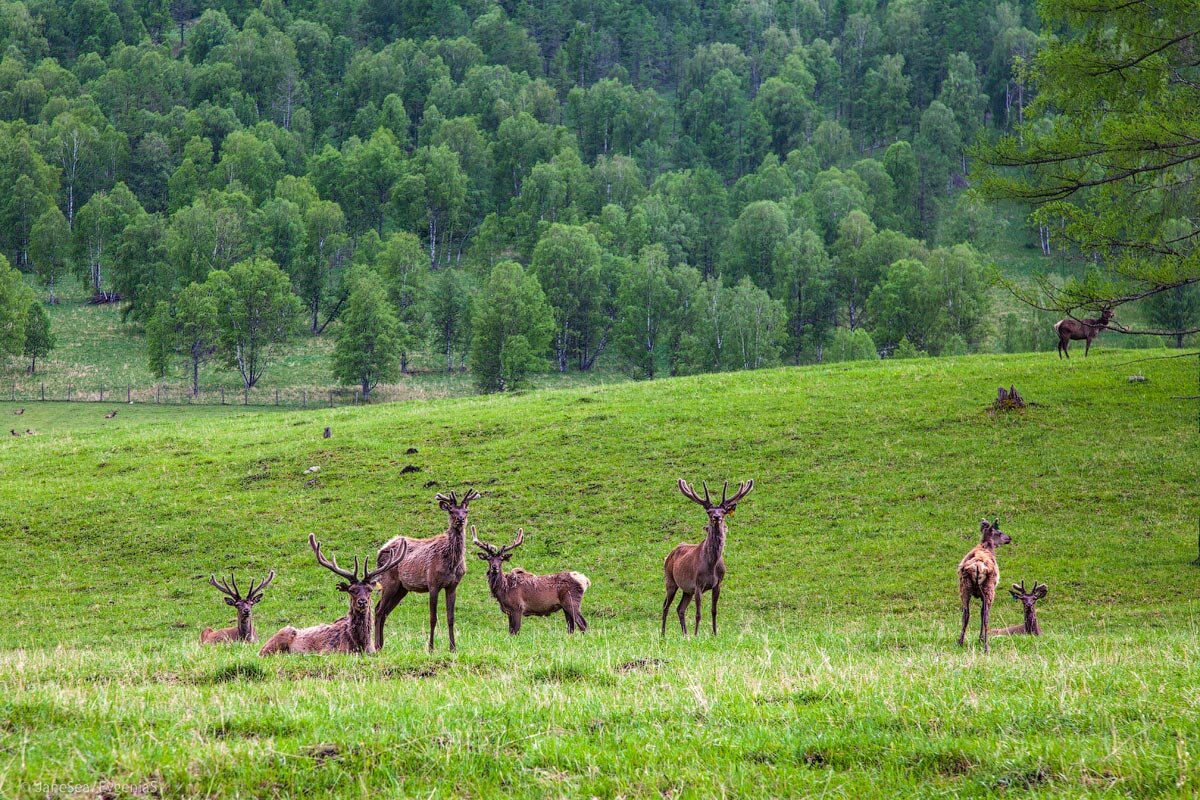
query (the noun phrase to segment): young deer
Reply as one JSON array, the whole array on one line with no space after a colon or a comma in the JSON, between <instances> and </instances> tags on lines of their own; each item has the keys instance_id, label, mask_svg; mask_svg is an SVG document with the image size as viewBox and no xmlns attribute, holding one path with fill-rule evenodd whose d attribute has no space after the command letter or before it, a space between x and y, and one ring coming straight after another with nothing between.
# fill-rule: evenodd
<instances>
[{"instance_id":1,"label":"young deer","mask_svg":"<svg viewBox=\"0 0 1200 800\"><path fill-rule=\"evenodd\" d=\"M998 520L989 523L986 518L981 521L981 542L964 557L958 567L960 597L962 605L962 627L958 643L961 647L964 643L970 614L970 600L978 597L982 602L980 640L984 644L985 652L990 652L989 637L989 620L991 607L994 602L999 573L995 552L997 546L1010 543L1013 539L998 528Z\"/></svg>"},{"instance_id":2,"label":"young deer","mask_svg":"<svg viewBox=\"0 0 1200 800\"><path fill-rule=\"evenodd\" d=\"M1045 597L1047 593L1046 585L1035 582L1032 591L1026 592L1023 581L1019 584L1013 584L1010 590L1011 596L1022 603L1024 612L1024 624L1011 626L997 631L992 635L1027 635L1040 636L1041 630L1037 620L1035 605L1037 601Z\"/></svg>"},{"instance_id":3,"label":"young deer","mask_svg":"<svg viewBox=\"0 0 1200 800\"><path fill-rule=\"evenodd\" d=\"M709 519L704 540L700 545L684 543L677 546L664 561L664 574L666 594L663 606L661 634L665 635L666 621L669 607L679 589L683 589L683 596L677 608L677 612L682 631L686 635L685 611L689 602L695 598L695 618L694 635L698 635L701 613L702 594L706 591L712 591L712 628L715 636L717 629L717 607L721 585L725 572L723 553L727 531L726 518L732 516L736 509L736 504L754 488L754 480L743 482L733 497L726 500L728 481L724 484L720 503L712 504L706 484L702 484L705 494L702 500L685 481L680 479L677 486L683 495L704 507Z\"/></svg>"},{"instance_id":4,"label":"young deer","mask_svg":"<svg viewBox=\"0 0 1200 800\"><path fill-rule=\"evenodd\" d=\"M478 539L475 526L471 526L473 544L485 551L475 555L488 563L487 580L492 594L509 620L509 631L512 636L520 632L523 616L544 616L563 610L566 620L568 633L573 633L577 628L584 633L589 625L579 610L584 595L590 585L589 579L579 572L563 572L542 576L538 576L516 567L508 574L503 573L503 563L511 558L511 552L523 543L524 535L523 528L518 529L517 536L512 544L498 548Z\"/></svg>"},{"instance_id":5,"label":"young deer","mask_svg":"<svg viewBox=\"0 0 1200 800\"><path fill-rule=\"evenodd\" d=\"M407 550L407 543L402 544L395 550L396 556L377 570L368 570L364 558L363 577L358 577L359 560L356 555L353 571L344 570L337 565L336 559L328 560L322 555L320 543L310 533L309 542L319 564L345 580L336 587L349 595L349 610L347 615L332 623L298 629L289 625L276 633L261 649L259 655L264 656L279 653L367 653L375 651L372 629L372 615L370 596L379 575L403 559Z\"/></svg>"},{"instance_id":6,"label":"young deer","mask_svg":"<svg viewBox=\"0 0 1200 800\"><path fill-rule=\"evenodd\" d=\"M220 629L205 628L200 638L202 644L228 643L238 641L257 642L257 634L252 621L252 607L262 600L262 594L274 579L276 573L272 570L264 581L255 585L253 581L247 594L243 597L232 574L229 583L223 580L219 581L214 576L210 576L209 583L219 591L226 595L224 602L237 610L236 625Z\"/></svg>"},{"instance_id":7,"label":"young deer","mask_svg":"<svg viewBox=\"0 0 1200 800\"><path fill-rule=\"evenodd\" d=\"M408 557L394 569L387 570L381 575L382 592L375 610L375 647L382 650L384 625L389 614L409 592L429 593L430 615L428 649L432 652L437 618L437 601L439 592L445 590L450 652L456 650L454 617L457 587L466 571L465 554L465 534L469 502L482 496L470 488L460 502L454 493L436 495L440 508L449 514L449 527L445 533L431 538L416 539L397 536L385 544L378 553L377 563L399 563L393 557L402 542L408 547Z\"/></svg>"},{"instance_id":8,"label":"young deer","mask_svg":"<svg viewBox=\"0 0 1200 800\"><path fill-rule=\"evenodd\" d=\"M1079 320L1071 318L1062 319L1054 325L1054 329L1059 338L1057 347L1060 360L1065 355L1069 360L1069 341L1074 340L1086 340L1085 349L1085 358L1090 350L1090 345L1102 330L1106 329L1114 314L1111 308L1106 307L1102 309L1100 318Z\"/></svg>"}]
</instances>

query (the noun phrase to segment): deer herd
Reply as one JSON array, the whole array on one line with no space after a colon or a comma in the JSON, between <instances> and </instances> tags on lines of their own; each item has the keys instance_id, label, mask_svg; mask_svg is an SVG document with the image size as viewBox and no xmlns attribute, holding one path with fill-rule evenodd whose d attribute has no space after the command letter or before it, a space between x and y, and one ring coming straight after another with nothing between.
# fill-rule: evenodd
<instances>
[{"instance_id":1,"label":"deer herd","mask_svg":"<svg viewBox=\"0 0 1200 800\"><path fill-rule=\"evenodd\" d=\"M348 596L349 606L346 615L333 622L301 628L287 625L269 638L258 653L263 656L281 653L373 653L383 648L386 618L409 592L429 594L429 650L434 650L439 594L445 593L446 621L450 650L455 652L455 606L458 587L466 573L466 533L470 503L482 496L470 489L460 498L453 492L435 496L440 507L450 520L446 532L431 538L394 537L379 549L372 569L368 558L361 563L356 555L352 570L339 566L336 557L327 557L313 534L307 540L318 564L341 579L336 588ZM683 593L676 611L683 634L688 635L686 612L689 604L695 602L693 635L699 635L703 594L710 593L712 633L717 634L717 606L726 569L723 556L730 516L754 487L754 480L744 481L730 497L726 481L717 502L703 482L703 498L682 478L677 487L686 498L704 507L708 520L703 541L698 544L681 543L668 554L664 563L665 595L660 633L665 636L669 607L679 591ZM539 576L518 567L505 572L505 563L525 541L524 529L519 527L512 543L498 547L479 539L475 525L469 527L478 558L487 562L487 586L508 621L509 634L518 635L524 617L564 613L568 634L589 628L580 607L591 580L578 571L566 571ZM991 635L1041 635L1034 604L1046 595L1046 585L1037 583L1027 593L1023 583L1012 585L1011 596L1024 605L1024 624L989 632L989 617L999 580L996 547L1012 542L995 521L981 521L981 542L960 561L958 572L963 621L958 645L964 644L973 598L982 602L980 639L987 653ZM274 570L242 594L233 575L227 582L210 576L209 583L224 595L224 602L237 611L235 625L220 629L205 628L200 637L201 644L258 642L252 611L276 576ZM380 593L372 608L372 593Z\"/></svg>"}]
</instances>

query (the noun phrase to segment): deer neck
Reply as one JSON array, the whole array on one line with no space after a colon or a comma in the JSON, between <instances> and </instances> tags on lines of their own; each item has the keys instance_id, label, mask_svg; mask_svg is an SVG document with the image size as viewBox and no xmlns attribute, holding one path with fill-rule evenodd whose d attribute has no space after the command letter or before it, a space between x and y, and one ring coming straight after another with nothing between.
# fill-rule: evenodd
<instances>
[{"instance_id":1,"label":"deer neck","mask_svg":"<svg viewBox=\"0 0 1200 800\"><path fill-rule=\"evenodd\" d=\"M237 621L237 631L238 639L242 641L249 641L254 638L255 632L252 617L243 620L239 614Z\"/></svg>"},{"instance_id":2,"label":"deer neck","mask_svg":"<svg viewBox=\"0 0 1200 800\"><path fill-rule=\"evenodd\" d=\"M1027 608L1024 612L1024 626L1026 634L1040 636L1041 631L1037 620L1035 608Z\"/></svg>"},{"instance_id":3,"label":"deer neck","mask_svg":"<svg viewBox=\"0 0 1200 800\"><path fill-rule=\"evenodd\" d=\"M352 607L348 615L348 631L353 651L358 652L366 651L373 642L373 612L369 604L365 611L356 611Z\"/></svg>"},{"instance_id":4,"label":"deer neck","mask_svg":"<svg viewBox=\"0 0 1200 800\"><path fill-rule=\"evenodd\" d=\"M710 523L706 528L706 537L701 547L701 553L706 563L712 564L721 558L725 543L727 530L724 524L717 525Z\"/></svg>"},{"instance_id":5,"label":"deer neck","mask_svg":"<svg viewBox=\"0 0 1200 800\"><path fill-rule=\"evenodd\" d=\"M460 526L453 522L451 522L446 534L449 546L449 552L455 559L455 563L465 563L466 550L465 549L465 535L466 521Z\"/></svg>"},{"instance_id":6,"label":"deer neck","mask_svg":"<svg viewBox=\"0 0 1200 800\"><path fill-rule=\"evenodd\" d=\"M495 599L501 600L506 593L507 589L507 576L502 571L497 575L493 575L489 573L487 577L490 591Z\"/></svg>"}]
</instances>

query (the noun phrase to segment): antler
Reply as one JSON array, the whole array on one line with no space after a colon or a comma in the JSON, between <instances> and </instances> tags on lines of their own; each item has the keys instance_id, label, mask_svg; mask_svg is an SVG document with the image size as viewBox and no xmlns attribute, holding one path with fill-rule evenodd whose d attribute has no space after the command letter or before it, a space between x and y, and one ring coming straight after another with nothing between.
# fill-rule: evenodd
<instances>
[{"instance_id":1,"label":"antler","mask_svg":"<svg viewBox=\"0 0 1200 800\"><path fill-rule=\"evenodd\" d=\"M378 576L386 572L396 566L405 558L409 545L407 539L402 540L403 546L399 554L384 565L378 567L374 570L367 570L367 564L364 559L364 576L361 582L365 584L372 584Z\"/></svg>"},{"instance_id":2,"label":"antler","mask_svg":"<svg viewBox=\"0 0 1200 800\"><path fill-rule=\"evenodd\" d=\"M315 535L310 533L309 538L309 543L315 554L319 564L329 570L351 582L358 582L357 576L359 563L357 555L355 557L355 566L353 572L349 572L338 566L335 558L331 561L325 558L322 553L320 543L315 539Z\"/></svg>"},{"instance_id":3,"label":"antler","mask_svg":"<svg viewBox=\"0 0 1200 800\"><path fill-rule=\"evenodd\" d=\"M1012 584L1012 591L1021 594L1027 594L1024 585L1023 579L1019 584ZM1036 581L1035 583L1035 589L1036 587Z\"/></svg>"},{"instance_id":4,"label":"antler","mask_svg":"<svg viewBox=\"0 0 1200 800\"><path fill-rule=\"evenodd\" d=\"M269 574L266 579L256 585L252 581L251 588L247 594L248 599L264 591L270 584L273 580L276 574L274 570L270 570Z\"/></svg>"},{"instance_id":5,"label":"antler","mask_svg":"<svg viewBox=\"0 0 1200 800\"><path fill-rule=\"evenodd\" d=\"M738 502L752 490L755 482L751 479L740 484L738 490L733 497L727 500L725 498L725 490L723 487L722 500L721 505L727 508L734 505Z\"/></svg>"},{"instance_id":6,"label":"antler","mask_svg":"<svg viewBox=\"0 0 1200 800\"><path fill-rule=\"evenodd\" d=\"M497 549L493 546L477 538L476 526L471 525L472 539L472 543L479 547L489 554L493 556L498 554Z\"/></svg>"},{"instance_id":7,"label":"antler","mask_svg":"<svg viewBox=\"0 0 1200 800\"><path fill-rule=\"evenodd\" d=\"M707 509L712 508L712 504L706 484L702 482L705 492L705 496L702 500L690 485L684 479L678 479L678 488L684 496L700 504Z\"/></svg>"},{"instance_id":8,"label":"antler","mask_svg":"<svg viewBox=\"0 0 1200 800\"><path fill-rule=\"evenodd\" d=\"M462 499L460 505L465 505L472 501L472 500L480 498L482 495L472 488L469 488L466 494Z\"/></svg>"},{"instance_id":9,"label":"antler","mask_svg":"<svg viewBox=\"0 0 1200 800\"><path fill-rule=\"evenodd\" d=\"M448 495L442 493L438 493L435 498L436 500L450 503L452 505L459 505L454 491L450 491Z\"/></svg>"},{"instance_id":10,"label":"antler","mask_svg":"<svg viewBox=\"0 0 1200 800\"><path fill-rule=\"evenodd\" d=\"M524 532L523 528L518 528L518 530L516 538L512 544L502 547L500 551L500 554L508 553L514 550L523 543L524 536Z\"/></svg>"},{"instance_id":11,"label":"antler","mask_svg":"<svg viewBox=\"0 0 1200 800\"><path fill-rule=\"evenodd\" d=\"M1040 599L1046 595L1048 589L1046 584L1039 584L1036 580L1034 586L1030 593Z\"/></svg>"},{"instance_id":12,"label":"antler","mask_svg":"<svg viewBox=\"0 0 1200 800\"><path fill-rule=\"evenodd\" d=\"M237 588L235 578L231 572L230 582L232 582L232 589L230 583L222 579L218 582L215 576L210 576L209 582L212 586L235 600L241 600L242 598Z\"/></svg>"},{"instance_id":13,"label":"antler","mask_svg":"<svg viewBox=\"0 0 1200 800\"><path fill-rule=\"evenodd\" d=\"M519 528L517 534L516 538L512 544L498 548L483 541L478 539L476 529L472 524L472 542L487 552L490 556L496 556L503 555L514 550L523 543L524 533L523 528Z\"/></svg>"}]
</instances>

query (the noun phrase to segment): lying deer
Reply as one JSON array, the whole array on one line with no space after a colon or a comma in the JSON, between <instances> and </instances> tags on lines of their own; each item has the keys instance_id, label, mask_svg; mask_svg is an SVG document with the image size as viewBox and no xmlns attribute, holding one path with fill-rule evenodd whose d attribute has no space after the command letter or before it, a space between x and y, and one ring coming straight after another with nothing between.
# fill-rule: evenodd
<instances>
[{"instance_id":1,"label":"lying deer","mask_svg":"<svg viewBox=\"0 0 1200 800\"><path fill-rule=\"evenodd\" d=\"M1027 635L1040 636L1041 630L1037 620L1035 605L1038 600L1044 598L1047 593L1046 585L1035 582L1032 591L1026 592L1023 581L1019 584L1013 584L1010 590L1011 596L1023 604L1024 616L1023 624L1011 626L997 631L992 635Z\"/></svg>"},{"instance_id":2,"label":"lying deer","mask_svg":"<svg viewBox=\"0 0 1200 800\"><path fill-rule=\"evenodd\" d=\"M964 557L958 567L960 597L962 605L962 627L958 644L963 646L970 615L970 600L978 597L982 602L980 641L984 644L985 652L990 652L989 637L989 625L990 609L994 602L999 573L995 552L997 546L1011 543L1012 539L998 528L998 520L990 522L986 518L981 521L981 542Z\"/></svg>"},{"instance_id":3,"label":"lying deer","mask_svg":"<svg viewBox=\"0 0 1200 800\"><path fill-rule=\"evenodd\" d=\"M1100 318L1082 320L1067 318L1055 323L1054 329L1059 338L1057 347L1060 360L1065 355L1069 360L1069 341L1074 340L1086 340L1085 349L1085 357L1087 356L1092 342L1102 330L1106 329L1113 317L1114 311L1110 308L1106 307L1102 309Z\"/></svg>"},{"instance_id":4,"label":"lying deer","mask_svg":"<svg viewBox=\"0 0 1200 800\"><path fill-rule=\"evenodd\" d=\"M704 541L700 545L684 543L677 546L664 561L664 574L666 594L663 606L661 634L665 635L666 620L669 607L678 590L682 588L683 596L676 610L683 633L687 634L685 612L688 604L694 597L696 605L694 635L698 635L701 613L701 603L703 592L712 590L712 628L715 636L717 629L717 606L721 585L725 572L723 553L727 531L726 518L732 516L736 509L736 504L753 489L754 480L743 482L733 497L726 499L728 481L724 485L720 503L712 504L707 485L703 484L705 495L702 500L685 481L680 479L677 484L682 494L705 508L709 520Z\"/></svg>"},{"instance_id":5,"label":"lying deer","mask_svg":"<svg viewBox=\"0 0 1200 800\"><path fill-rule=\"evenodd\" d=\"M219 629L205 628L200 638L202 644L228 643L237 641L252 642L258 641L252 618L252 607L262 600L263 593L275 577L275 572L271 570L265 580L258 584L252 583L250 589L244 597L241 595L234 576L227 582L223 580L219 581L214 576L210 576L209 583L219 591L226 595L224 602L237 610L237 617L235 626Z\"/></svg>"},{"instance_id":6,"label":"lying deer","mask_svg":"<svg viewBox=\"0 0 1200 800\"><path fill-rule=\"evenodd\" d=\"M457 587L466 571L465 554L465 530L470 502L482 496L470 488L460 502L454 493L436 495L440 508L449 515L448 531L432 538L418 539L397 536L382 546L377 557L378 565L387 561L400 565L395 569L383 571L381 579L382 589L375 611L375 649L382 649L384 625L389 614L409 592L429 593L429 629L428 650L433 651L437 618L438 593L445 589L450 651L455 651L455 608ZM409 554L406 560L392 558L403 542Z\"/></svg>"},{"instance_id":7,"label":"lying deer","mask_svg":"<svg viewBox=\"0 0 1200 800\"><path fill-rule=\"evenodd\" d=\"M289 625L276 633L261 649L259 655L264 656L279 653L367 653L375 651L372 629L372 613L370 596L379 575L396 565L407 553L407 542L396 549L395 557L376 570L368 570L364 559L362 578L358 577L359 560L356 555L353 571L344 570L337 565L336 558L328 560L323 556L320 544L311 533L308 540L319 564L345 580L336 587L349 595L349 611L347 615L332 623L298 629Z\"/></svg>"},{"instance_id":8,"label":"lying deer","mask_svg":"<svg viewBox=\"0 0 1200 800\"><path fill-rule=\"evenodd\" d=\"M563 610L566 620L568 633L573 633L577 628L584 633L589 625L580 612L581 601L591 582L586 576L577 572L563 572L542 576L538 576L516 567L506 575L503 571L503 563L511 558L511 552L523 544L524 534L523 528L519 528L514 543L498 548L478 539L475 526L471 526L473 543L484 551L475 555L488 562L487 579L492 594L509 620L509 631L512 636L520 632L523 616L544 616Z\"/></svg>"}]
</instances>

